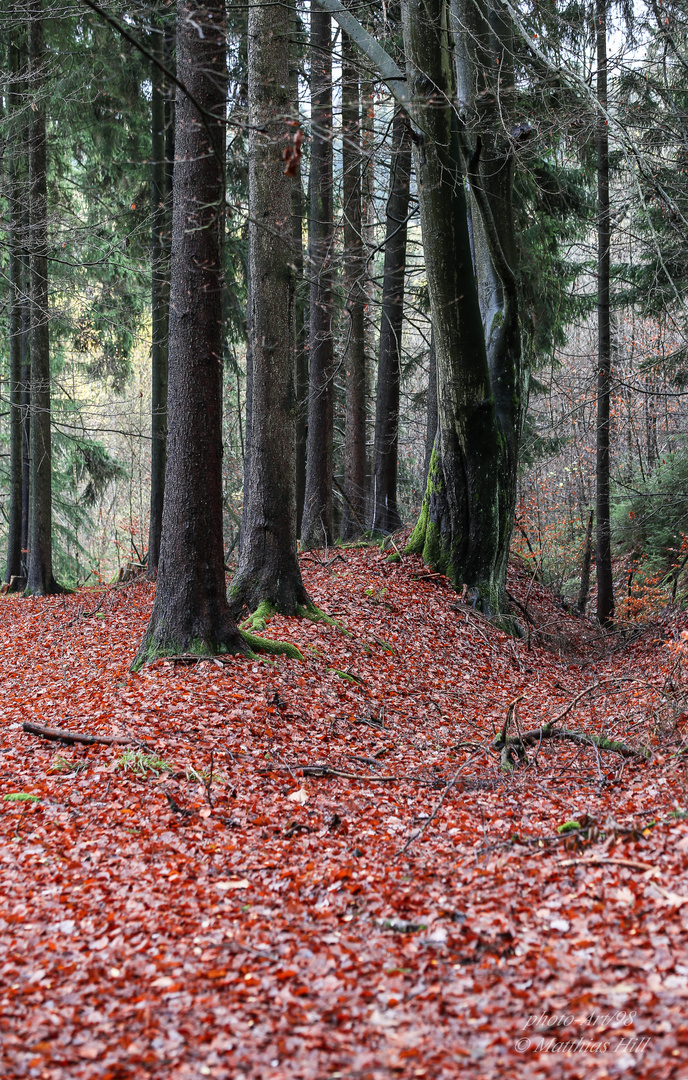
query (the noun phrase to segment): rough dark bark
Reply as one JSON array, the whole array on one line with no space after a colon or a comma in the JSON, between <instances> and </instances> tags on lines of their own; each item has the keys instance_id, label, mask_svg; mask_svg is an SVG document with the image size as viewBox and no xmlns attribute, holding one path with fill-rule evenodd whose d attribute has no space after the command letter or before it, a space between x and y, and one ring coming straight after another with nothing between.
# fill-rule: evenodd
<instances>
[{"instance_id":1,"label":"rough dark bark","mask_svg":"<svg viewBox=\"0 0 688 1080\"><path fill-rule=\"evenodd\" d=\"M242 520L242 543L237 571L229 590L230 611L236 618L245 608L259 619L277 610L290 616L311 605L302 581L297 557L295 471L296 447L296 381L291 187L298 181L286 174L282 154L295 132L285 121L290 112L288 43L290 22L288 6L255 5L250 8L248 26L249 146L249 327L252 376L248 469Z\"/></svg>"},{"instance_id":2,"label":"rough dark bark","mask_svg":"<svg viewBox=\"0 0 688 1080\"><path fill-rule=\"evenodd\" d=\"M431 330L429 354L426 431L425 444L425 455L423 479L423 489L426 488L432 454L435 444L438 423L437 414L437 379L436 358L434 338L434 331Z\"/></svg>"},{"instance_id":3,"label":"rough dark bark","mask_svg":"<svg viewBox=\"0 0 688 1080\"><path fill-rule=\"evenodd\" d=\"M22 294L21 313L21 345L22 417L22 508L21 531L21 576L26 578L28 571L28 557L30 506L30 438L31 416L30 404L31 382L30 327L30 305L29 301L30 283L30 261L25 247L21 260L21 290ZM28 239L29 225L28 202L25 198L22 207L22 230L24 237Z\"/></svg>"},{"instance_id":4,"label":"rough dark bark","mask_svg":"<svg viewBox=\"0 0 688 1080\"><path fill-rule=\"evenodd\" d=\"M597 618L604 625L609 625L614 613L614 600L611 555L610 495L610 421L611 365L610 281L609 146L607 121L605 116L607 105L607 37L606 0L596 0L597 84L597 96L600 108L597 123L598 244L598 361L597 384L596 461L596 517Z\"/></svg>"},{"instance_id":5,"label":"rough dark bark","mask_svg":"<svg viewBox=\"0 0 688 1080\"><path fill-rule=\"evenodd\" d=\"M392 153L389 193L387 205L385 253L379 351L372 491L371 529L386 533L395 532L402 524L397 505L398 434L401 357L407 238L407 223L410 193L411 145L407 119L401 109L397 109L393 120Z\"/></svg>"},{"instance_id":6,"label":"rough dark bark","mask_svg":"<svg viewBox=\"0 0 688 1080\"><path fill-rule=\"evenodd\" d=\"M177 74L204 111L203 117L181 89L177 90L170 316L168 404L168 448L160 556L155 601L149 625L133 666L137 668L157 656L186 654L211 655L224 652L243 653L250 651L230 614L226 596L222 524L222 449L221 434L223 311L220 231L224 226L225 13L223 0L179 0L177 11Z\"/></svg>"},{"instance_id":7,"label":"rough dark bark","mask_svg":"<svg viewBox=\"0 0 688 1080\"><path fill-rule=\"evenodd\" d=\"M152 342L151 353L151 460L150 515L147 566L148 578L155 580L158 568L164 492L167 427L167 366L169 315L169 282L167 258L168 252L167 236L168 226L166 142L165 121L165 81L158 67L152 63L151 70L152 91L151 110L151 308ZM154 18L151 50L162 62L164 55L163 32L159 20Z\"/></svg>"},{"instance_id":8,"label":"rough dark bark","mask_svg":"<svg viewBox=\"0 0 688 1080\"><path fill-rule=\"evenodd\" d=\"M45 54L42 0L28 0L28 20L29 74L34 99L30 121L29 166L30 207L29 216L31 383L30 393L31 409L30 451L31 463L31 487L28 566L26 594L40 596L61 591L53 576L52 555L52 462L51 439L50 362L47 248L47 150L45 100L43 93Z\"/></svg>"},{"instance_id":9,"label":"rough dark bark","mask_svg":"<svg viewBox=\"0 0 688 1080\"><path fill-rule=\"evenodd\" d=\"M344 271L344 285L348 319L344 357L346 376L346 402L344 460L344 492L346 497L343 508L341 534L343 539L350 539L364 532L366 497L366 393L365 308L367 300L365 289L365 259L362 233L361 144L361 121L358 71L355 65L356 52L351 39L344 33L342 39L342 140Z\"/></svg>"},{"instance_id":10,"label":"rough dark bark","mask_svg":"<svg viewBox=\"0 0 688 1080\"><path fill-rule=\"evenodd\" d=\"M461 173L458 123L452 103L455 91L444 0L407 0L403 7L403 26L409 90L414 108L423 116L424 131L413 151L436 350L438 394L438 439L431 461L422 513L407 546L408 552L421 552L426 563L434 570L446 574L455 586L468 585L481 609L490 616L499 610L500 586L496 571L499 542L499 496L500 438L471 255L464 183Z\"/></svg>"},{"instance_id":11,"label":"rough dark bark","mask_svg":"<svg viewBox=\"0 0 688 1080\"><path fill-rule=\"evenodd\" d=\"M9 394L10 416L10 470L7 553L5 583L22 575L21 533L22 521L22 373L21 369L22 335L21 259L22 241L22 179L17 148L20 144L18 138L10 150L9 171L8 214L9 218L8 241L9 311ZM20 58L19 49L13 44L9 45L11 79L9 97L9 121L16 130L17 121L16 112L18 103Z\"/></svg>"},{"instance_id":12,"label":"rough dark bark","mask_svg":"<svg viewBox=\"0 0 688 1080\"><path fill-rule=\"evenodd\" d=\"M296 534L300 538L305 495L308 422L309 367L308 362L308 304L304 271L303 238L303 225L305 210L301 163L298 157L294 160L291 190L291 210L295 291L294 311L295 325L296 369ZM290 0L289 92L291 109L295 112L295 120L300 120L298 113L298 55L297 14L294 0Z\"/></svg>"},{"instance_id":13,"label":"rough dark bark","mask_svg":"<svg viewBox=\"0 0 688 1080\"><path fill-rule=\"evenodd\" d=\"M316 548L332 542L332 489L334 368L332 324L333 308L332 96L331 17L314 4L311 10L311 115L310 210L308 257L308 271L310 276L309 395L306 485L301 535L303 548Z\"/></svg>"}]
</instances>

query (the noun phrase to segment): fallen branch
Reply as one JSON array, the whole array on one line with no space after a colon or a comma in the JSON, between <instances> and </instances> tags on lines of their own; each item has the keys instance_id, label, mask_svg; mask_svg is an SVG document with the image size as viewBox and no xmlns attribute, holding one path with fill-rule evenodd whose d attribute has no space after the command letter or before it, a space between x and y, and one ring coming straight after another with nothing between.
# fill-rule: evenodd
<instances>
[{"instance_id":1,"label":"fallen branch","mask_svg":"<svg viewBox=\"0 0 688 1080\"><path fill-rule=\"evenodd\" d=\"M25 733L70 745L74 744L93 745L97 744L110 745L128 745L145 746L146 744L132 737L122 736L102 736L82 734L70 732L63 729L52 729L25 720L21 728Z\"/></svg>"},{"instance_id":2,"label":"fallen branch","mask_svg":"<svg viewBox=\"0 0 688 1080\"><path fill-rule=\"evenodd\" d=\"M564 867L613 864L633 869L637 869L646 872L659 873L659 869L655 866L644 862L619 858L607 857L596 857L592 858L566 859L558 861L557 865Z\"/></svg>"},{"instance_id":3,"label":"fallen branch","mask_svg":"<svg viewBox=\"0 0 688 1080\"><path fill-rule=\"evenodd\" d=\"M513 752L517 753L521 761L527 761L526 747L538 745L545 739L552 738L574 742L579 745L586 745L594 747L598 750L604 750L617 753L626 758L639 758L645 760L649 757L648 751L635 749L620 741L608 739L600 736L554 728L556 720L541 727L525 732L521 735L504 737L503 732L492 744L492 749L500 751L502 771L513 772L514 767Z\"/></svg>"}]
</instances>

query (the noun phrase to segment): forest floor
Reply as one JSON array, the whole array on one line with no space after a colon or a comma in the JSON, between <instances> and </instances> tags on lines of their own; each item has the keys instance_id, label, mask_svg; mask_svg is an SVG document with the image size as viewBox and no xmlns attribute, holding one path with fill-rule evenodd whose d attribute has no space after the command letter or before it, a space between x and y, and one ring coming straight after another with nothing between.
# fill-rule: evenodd
<instances>
[{"instance_id":1,"label":"forest floor","mask_svg":"<svg viewBox=\"0 0 688 1080\"><path fill-rule=\"evenodd\" d=\"M495 1077L688 1077L688 800L684 737L686 710L684 616L671 616L629 634L602 635L592 622L571 616L518 565L510 571L509 589L541 628L529 640L509 638L464 604L443 578L427 575L416 556L393 565L375 548L351 548L303 557L304 578L313 600L349 630L275 616L266 634L299 644L305 658L154 663L135 676L128 670L150 614L154 588L143 581L43 600L2 597L3 684L0 724L0 1078L193 1080L204 1077L292 1080ZM492 746L514 699L520 698L508 732L537 728L572 707L558 725L651 749L649 761L581 744L544 739L509 776ZM89 734L130 736L146 745L69 747L24 734L24 720ZM558 831L574 819L581 829Z\"/></svg>"}]
</instances>

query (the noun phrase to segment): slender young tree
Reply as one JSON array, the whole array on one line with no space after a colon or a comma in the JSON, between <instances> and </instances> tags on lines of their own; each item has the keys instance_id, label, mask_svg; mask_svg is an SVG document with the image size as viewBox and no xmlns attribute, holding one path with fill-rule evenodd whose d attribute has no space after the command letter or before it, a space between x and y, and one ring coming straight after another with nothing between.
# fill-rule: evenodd
<instances>
[{"instance_id":1,"label":"slender young tree","mask_svg":"<svg viewBox=\"0 0 688 1080\"><path fill-rule=\"evenodd\" d=\"M402 524L397 505L398 432L401 365L401 342L403 319L407 239L407 222L410 194L411 148L407 118L401 109L396 109L393 122L390 181L386 220L386 233L379 349L373 473L371 528L386 533L394 532Z\"/></svg>"},{"instance_id":2,"label":"slender young tree","mask_svg":"<svg viewBox=\"0 0 688 1080\"><path fill-rule=\"evenodd\" d=\"M42 0L29 0L27 7L29 68L30 89L34 97L30 122L29 157L29 247L30 255L31 427L30 431L31 485L28 570L26 594L40 596L61 591L53 576L52 553L52 465L49 320L48 302L47 163L46 114L44 83L46 59Z\"/></svg>"},{"instance_id":3,"label":"slender young tree","mask_svg":"<svg viewBox=\"0 0 688 1080\"><path fill-rule=\"evenodd\" d=\"M10 435L10 490L6 570L5 583L21 577L22 567L21 537L22 511L22 307L21 255L22 247L22 176L16 147L21 144L17 138L17 113L19 98L20 53L16 44L9 44L9 55L11 78L9 94L9 122L14 130L15 145L9 149L9 234L8 238L9 300L9 373Z\"/></svg>"},{"instance_id":4,"label":"slender young tree","mask_svg":"<svg viewBox=\"0 0 688 1080\"><path fill-rule=\"evenodd\" d=\"M308 257L308 271L310 276L309 397L306 484L301 537L304 548L316 548L332 542L333 409L334 393L333 312L333 190L331 17L313 1L311 7L311 110L310 205Z\"/></svg>"},{"instance_id":5,"label":"slender young tree","mask_svg":"<svg viewBox=\"0 0 688 1080\"><path fill-rule=\"evenodd\" d=\"M597 616L602 625L608 625L613 617L614 603L611 551L610 497L610 419L611 373L610 266L609 140L606 112L607 108L607 17L606 0L596 0L597 97L599 105L597 120L598 249L598 359L597 382L596 463L596 539L597 605Z\"/></svg>"},{"instance_id":6,"label":"slender young tree","mask_svg":"<svg viewBox=\"0 0 688 1080\"><path fill-rule=\"evenodd\" d=\"M249 648L230 614L226 596L222 524L222 446L221 437L223 301L220 231L224 226L224 130L226 87L224 0L179 0L177 11L177 75L191 97L178 88L176 106L173 233L169 339L168 442L160 556L155 601L147 631L134 663L134 669L157 656L192 652L201 655L248 652Z\"/></svg>"},{"instance_id":7,"label":"slender young tree","mask_svg":"<svg viewBox=\"0 0 688 1080\"><path fill-rule=\"evenodd\" d=\"M167 381L169 313L169 280L166 260L168 223L165 112L166 91L164 78L159 67L151 63L151 273L151 326L152 336L151 359L151 463L150 516L147 563L148 578L155 580L158 568L164 492L167 427ZM159 61L164 60L164 44L163 29L158 17L152 19L151 50Z\"/></svg>"},{"instance_id":8,"label":"slender young tree","mask_svg":"<svg viewBox=\"0 0 688 1080\"><path fill-rule=\"evenodd\" d=\"M248 33L249 149L249 273L250 285L248 327L251 350L251 407L247 425L247 442L250 446L242 521L242 540L237 573L229 589L230 609L237 618L245 608L254 613L253 629L263 629L265 617L277 611L294 616L311 605L301 579L296 542L296 413L297 409L292 228L292 185L301 181L293 175L293 159L300 153L299 130L287 122L293 110L289 93L289 5L254 4L249 8Z\"/></svg>"},{"instance_id":9,"label":"slender young tree","mask_svg":"<svg viewBox=\"0 0 688 1080\"><path fill-rule=\"evenodd\" d=\"M361 118L358 71L355 63L356 53L353 43L347 34L342 34L342 134L344 281L348 319L344 357L346 373L346 400L344 462L344 492L346 496L343 512L341 533L344 539L349 539L363 532L365 528L366 484L366 390L365 311L367 300L365 289L365 258L362 232L361 145Z\"/></svg>"}]
</instances>

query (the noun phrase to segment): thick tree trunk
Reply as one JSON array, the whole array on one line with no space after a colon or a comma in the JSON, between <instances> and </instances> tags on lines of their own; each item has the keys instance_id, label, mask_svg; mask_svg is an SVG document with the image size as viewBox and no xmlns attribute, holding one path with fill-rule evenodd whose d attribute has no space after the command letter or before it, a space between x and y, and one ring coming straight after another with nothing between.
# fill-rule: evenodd
<instances>
[{"instance_id":1,"label":"thick tree trunk","mask_svg":"<svg viewBox=\"0 0 688 1080\"><path fill-rule=\"evenodd\" d=\"M31 411L30 407L31 381L30 326L31 311L29 298L30 288L30 261L25 247L29 237L29 215L26 197L22 206L22 233L24 237L24 249L21 259L21 290L22 294L21 313L21 371L22 393L21 397L22 419L22 502L21 535L21 575L26 579L28 572L28 555L30 512L30 479L31 469L30 446Z\"/></svg>"},{"instance_id":2,"label":"thick tree trunk","mask_svg":"<svg viewBox=\"0 0 688 1080\"><path fill-rule=\"evenodd\" d=\"M293 181L291 187L291 210L295 288L294 313L295 323L296 373L296 534L300 538L305 494L308 420L309 361L308 354L308 302L304 272L303 237L303 224L305 211L301 164L298 155L293 162ZM297 14L295 0L290 0L289 91L290 102L296 121L300 121L298 90L298 53L299 47Z\"/></svg>"},{"instance_id":3,"label":"thick tree trunk","mask_svg":"<svg viewBox=\"0 0 688 1080\"><path fill-rule=\"evenodd\" d=\"M9 394L10 416L10 477L7 554L5 581L21 577L22 569L21 535L22 517L22 342L21 253L23 244L22 229L22 180L17 149L21 142L15 138L14 146L10 148L8 201L9 205L8 265L9 277ZM9 121L16 130L19 86L20 57L18 47L9 44L11 80L9 98Z\"/></svg>"},{"instance_id":4,"label":"thick tree trunk","mask_svg":"<svg viewBox=\"0 0 688 1080\"><path fill-rule=\"evenodd\" d=\"M169 287L166 234L168 230L165 119L165 81L158 67L153 63L151 70L152 90L151 113L151 145L152 155L151 178L151 253L152 275L151 315L152 333L151 380L151 465L150 516L147 567L148 578L155 580L158 568L164 492L167 428L167 365L169 317ZM153 52L162 61L164 54L163 32L159 20L154 18L151 46Z\"/></svg>"},{"instance_id":5,"label":"thick tree trunk","mask_svg":"<svg viewBox=\"0 0 688 1080\"><path fill-rule=\"evenodd\" d=\"M45 55L42 0L29 0L28 10L29 71L32 91L37 99L32 105L29 154L30 220L31 395L31 487L28 570L26 592L30 595L47 595L61 590L54 580L52 562L52 468L51 435L50 364L47 251L47 151L45 101L42 91L44 76Z\"/></svg>"},{"instance_id":6,"label":"thick tree trunk","mask_svg":"<svg viewBox=\"0 0 688 1080\"><path fill-rule=\"evenodd\" d=\"M225 17L223 0L179 0L177 12L177 70L180 80L204 110L203 116L180 89L177 93L169 353L168 416L168 447L160 557L155 600L150 622L133 668L159 656L191 652L202 655L249 650L230 614L225 587L222 521L222 447L221 434L223 314L223 276L220 237L224 224Z\"/></svg>"},{"instance_id":7,"label":"thick tree trunk","mask_svg":"<svg viewBox=\"0 0 688 1080\"><path fill-rule=\"evenodd\" d=\"M498 613L502 583L497 577L500 513L500 438L471 255L464 183L461 175L458 124L453 106L454 85L444 0L407 0L403 7L403 26L409 90L414 107L424 120L424 132L413 149L436 351L438 395L438 439L431 461L421 516L407 547L408 552L422 552L424 561L435 570L446 574L455 586L467 585L485 614Z\"/></svg>"},{"instance_id":8,"label":"thick tree trunk","mask_svg":"<svg viewBox=\"0 0 688 1080\"><path fill-rule=\"evenodd\" d=\"M387 216L379 351L372 494L371 529L385 533L392 533L402 524L397 505L398 436L401 353L407 237L407 225L410 191L411 149L407 117L398 108L393 120L392 156Z\"/></svg>"},{"instance_id":9,"label":"thick tree trunk","mask_svg":"<svg viewBox=\"0 0 688 1080\"><path fill-rule=\"evenodd\" d=\"M364 532L366 496L366 395L365 308L367 301L364 276L365 261L362 231L361 148L361 122L358 72L355 63L355 48L348 35L342 34L342 140L344 265L344 283L348 320L344 358L346 373L346 409L344 455L344 491L346 498L343 509L341 534L343 539L350 539Z\"/></svg>"},{"instance_id":10,"label":"thick tree trunk","mask_svg":"<svg viewBox=\"0 0 688 1080\"><path fill-rule=\"evenodd\" d=\"M500 457L499 538L496 571L502 601L515 512L519 446L528 400L528 371L522 355L519 294L516 280L517 248L513 202L514 144L506 134L514 96L513 33L511 22L500 0L452 0L451 8L459 108L463 122L464 156L471 192L470 219L473 229L472 246L491 381L500 435Z\"/></svg>"},{"instance_id":11,"label":"thick tree trunk","mask_svg":"<svg viewBox=\"0 0 688 1080\"><path fill-rule=\"evenodd\" d=\"M294 128L285 122L291 110L289 95L289 6L258 5L250 7L248 27L249 141L249 264L250 296L249 329L251 353L252 381L248 474L242 520L242 543L237 573L229 591L230 609L236 617L246 608L260 617L277 610L290 616L311 605L302 582L297 556L295 472L296 452L296 380L291 187L299 180L286 175L282 153L294 136Z\"/></svg>"},{"instance_id":12,"label":"thick tree trunk","mask_svg":"<svg viewBox=\"0 0 688 1080\"><path fill-rule=\"evenodd\" d=\"M331 18L313 0L311 8L311 111L310 212L308 266L311 281L310 296L310 365L306 489L301 535L304 548L316 548L332 542L332 493L334 367L332 321L333 313L332 90Z\"/></svg>"},{"instance_id":13,"label":"thick tree trunk","mask_svg":"<svg viewBox=\"0 0 688 1080\"><path fill-rule=\"evenodd\" d=\"M597 616L602 625L609 625L614 613L614 603L611 552L610 498L610 418L611 372L610 279L609 156L608 126L604 113L607 107L607 55L606 0L596 0L597 76L597 94L600 110L597 121L598 240L598 359L596 449L596 530Z\"/></svg>"}]
</instances>

